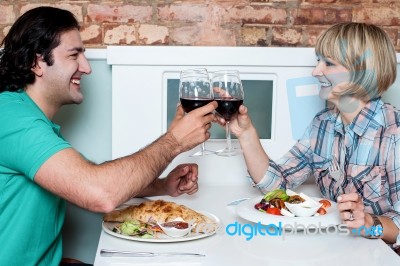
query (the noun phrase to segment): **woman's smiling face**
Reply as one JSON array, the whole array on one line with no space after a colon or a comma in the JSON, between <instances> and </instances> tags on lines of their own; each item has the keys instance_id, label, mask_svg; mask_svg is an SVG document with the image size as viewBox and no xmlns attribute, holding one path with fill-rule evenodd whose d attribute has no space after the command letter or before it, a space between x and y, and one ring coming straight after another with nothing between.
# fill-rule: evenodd
<instances>
[{"instance_id":1,"label":"woman's smiling face","mask_svg":"<svg viewBox=\"0 0 400 266\"><path fill-rule=\"evenodd\" d=\"M331 92L342 92L345 86L349 84L350 78L350 74L349 70L335 60L317 55L317 64L312 73L312 75L318 79L320 83L321 88L319 93L321 98L329 101L335 104L338 104L339 96Z\"/></svg>"}]
</instances>

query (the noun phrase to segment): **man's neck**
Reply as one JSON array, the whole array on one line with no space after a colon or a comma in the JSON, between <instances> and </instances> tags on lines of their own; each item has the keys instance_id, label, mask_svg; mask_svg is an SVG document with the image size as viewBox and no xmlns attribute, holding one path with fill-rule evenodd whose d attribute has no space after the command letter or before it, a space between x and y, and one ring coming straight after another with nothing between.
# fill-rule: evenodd
<instances>
[{"instance_id":1,"label":"man's neck","mask_svg":"<svg viewBox=\"0 0 400 266\"><path fill-rule=\"evenodd\" d=\"M42 111L47 117L51 121L60 108L55 106L55 105L50 104L48 100L40 94L40 91L36 90L33 89L28 86L29 87L25 90L28 95Z\"/></svg>"}]
</instances>

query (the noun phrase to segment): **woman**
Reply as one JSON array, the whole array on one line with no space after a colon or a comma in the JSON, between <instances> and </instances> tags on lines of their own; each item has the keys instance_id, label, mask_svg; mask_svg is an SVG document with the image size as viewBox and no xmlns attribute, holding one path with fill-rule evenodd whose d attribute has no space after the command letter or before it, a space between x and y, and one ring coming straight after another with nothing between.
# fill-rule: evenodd
<instances>
[{"instance_id":1,"label":"woman","mask_svg":"<svg viewBox=\"0 0 400 266\"><path fill-rule=\"evenodd\" d=\"M305 181L309 175L313 175L323 197L337 201L341 219L350 228L378 226L383 227L383 235L377 234L371 238L380 237L395 248L400 244L399 230L400 222L400 112L390 105L383 103L380 97L396 79L396 54L393 45L385 32L376 26L359 23L345 23L336 25L323 32L316 43L317 65L311 74L319 80L321 87L320 96L328 101L330 106L317 114L301 139L280 160L274 161L266 154L244 106L240 107L238 116L231 123L232 133L238 137L251 178L255 185L264 192L279 188L295 188ZM338 181L330 175L329 168L334 157L339 161L344 179Z\"/></svg>"}]
</instances>

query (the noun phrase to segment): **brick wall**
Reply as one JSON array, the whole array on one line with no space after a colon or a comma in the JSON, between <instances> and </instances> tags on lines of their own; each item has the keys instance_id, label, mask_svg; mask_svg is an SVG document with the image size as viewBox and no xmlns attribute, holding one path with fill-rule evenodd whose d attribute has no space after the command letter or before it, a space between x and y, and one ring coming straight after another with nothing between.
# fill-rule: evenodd
<instances>
[{"instance_id":1,"label":"brick wall","mask_svg":"<svg viewBox=\"0 0 400 266\"><path fill-rule=\"evenodd\" d=\"M104 47L108 45L166 45L213 46L293 46L298 47L313 46L319 33L334 23L349 21L374 23L384 28L390 36L396 46L397 51L400 51L400 0L183 0L179 1L169 0L131 0L107 1L103 0L91 1L74 0L70 1L21 1L5 0L0 2L0 38L2 39L15 19L27 10L40 5L49 5L71 10L82 24L82 36L86 47Z\"/></svg>"}]
</instances>

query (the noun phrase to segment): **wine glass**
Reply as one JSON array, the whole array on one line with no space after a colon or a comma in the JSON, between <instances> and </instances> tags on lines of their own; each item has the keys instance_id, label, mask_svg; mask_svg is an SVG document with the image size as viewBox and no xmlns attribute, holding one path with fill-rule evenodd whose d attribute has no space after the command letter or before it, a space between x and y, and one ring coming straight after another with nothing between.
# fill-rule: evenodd
<instances>
[{"instance_id":1,"label":"wine glass","mask_svg":"<svg viewBox=\"0 0 400 266\"><path fill-rule=\"evenodd\" d=\"M198 68L194 69L190 69L181 71L180 75L179 94L180 102L185 112L188 113L193 110L197 108L201 107L213 101L213 91L210 84L209 74L205 68ZM205 143L203 142L201 146L201 150L191 155L192 156L200 156L204 155L215 154L215 152L205 149Z\"/></svg>"},{"instance_id":2,"label":"wine glass","mask_svg":"<svg viewBox=\"0 0 400 266\"><path fill-rule=\"evenodd\" d=\"M239 107L243 104L244 94L243 87L241 81L238 71L230 70L225 70L221 71L214 72L211 82L213 88L214 94L214 99L218 102L218 106L215 111L220 114L224 118L226 122L226 147L222 150L216 152L217 155L224 156L234 156L242 153L242 150L237 148L233 148L231 141L230 125L230 121L233 115L237 114Z\"/></svg>"}]
</instances>

